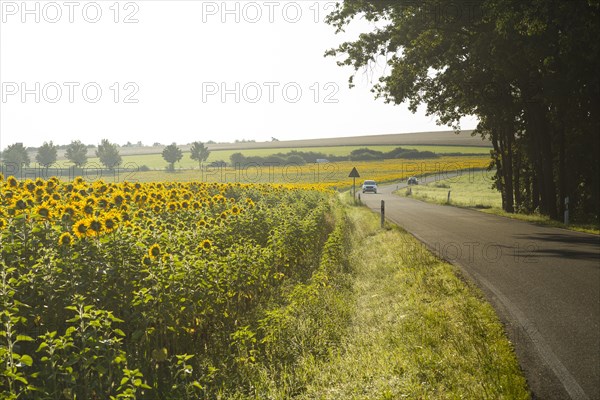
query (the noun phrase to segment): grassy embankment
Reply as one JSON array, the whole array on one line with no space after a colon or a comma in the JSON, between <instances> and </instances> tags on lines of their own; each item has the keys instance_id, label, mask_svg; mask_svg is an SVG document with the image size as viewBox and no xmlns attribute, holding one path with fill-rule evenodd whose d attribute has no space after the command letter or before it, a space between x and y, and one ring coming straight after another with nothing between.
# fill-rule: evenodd
<instances>
[{"instance_id":1,"label":"grassy embankment","mask_svg":"<svg viewBox=\"0 0 600 400\"><path fill-rule=\"evenodd\" d=\"M379 228L379 218L364 207L346 207L349 230L350 289L336 299L333 316L307 308L293 321L302 329L315 323L314 316L325 317L318 337L327 337L327 330L344 333L339 342L330 347L325 357L315 357L310 354L299 358L293 369L279 378L279 382L260 381L260 395L265 398L330 399L474 398L485 399L529 399L529 393L512 348L491 306L485 302L479 290L458 277L459 273L454 267L436 258L409 234L396 227ZM331 301L313 303L318 310ZM350 318L337 318L341 314L348 314ZM330 282L336 282L338 278L333 274ZM293 345L301 347L304 343L297 341Z\"/></svg>"},{"instance_id":2,"label":"grassy embankment","mask_svg":"<svg viewBox=\"0 0 600 400\"><path fill-rule=\"evenodd\" d=\"M493 172L485 171L476 171L478 172L463 175L436 182L432 182L412 187L410 193L405 189L399 190L398 194L437 204L444 204L475 209L488 213L539 224L547 225L595 234L600 234L600 227L588 224L572 224L568 226L538 214L507 213L502 208L502 201L500 192L492 188L492 180ZM448 204L448 191L452 193Z\"/></svg>"}]
</instances>

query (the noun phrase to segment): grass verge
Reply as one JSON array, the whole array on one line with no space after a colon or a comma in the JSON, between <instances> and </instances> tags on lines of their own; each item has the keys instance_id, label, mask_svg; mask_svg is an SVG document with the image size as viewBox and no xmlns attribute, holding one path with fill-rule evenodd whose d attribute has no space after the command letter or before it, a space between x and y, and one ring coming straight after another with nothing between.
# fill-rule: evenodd
<instances>
[{"instance_id":1,"label":"grass verge","mask_svg":"<svg viewBox=\"0 0 600 400\"><path fill-rule=\"evenodd\" d=\"M327 330L336 329L344 334L330 343L327 354L319 356L308 352L299 358L285 380L289 385L264 391L268 398L323 399L407 399L428 398L529 399L530 395L511 346L495 313L477 288L459 278L460 274L454 267L437 259L409 234L396 227L381 229L376 215L361 207L346 207L349 232L349 262L351 274L351 290L345 291L334 302L333 315L319 313L323 323L319 337L327 336ZM293 317L285 326L315 323L313 308L322 306L318 302ZM344 322L339 312L348 318ZM289 342L290 347L300 343Z\"/></svg>"},{"instance_id":2,"label":"grass verge","mask_svg":"<svg viewBox=\"0 0 600 400\"><path fill-rule=\"evenodd\" d=\"M395 192L402 196L409 196L427 202L444 205L449 205L473 209L487 213L538 224L593 234L600 234L600 227L596 225L575 223L567 225L538 214L509 213L502 210L501 193L492 188L491 172L485 171L478 171L474 174L466 174L444 180L411 187L410 195L406 188ZM448 191L452 192L448 203Z\"/></svg>"}]
</instances>

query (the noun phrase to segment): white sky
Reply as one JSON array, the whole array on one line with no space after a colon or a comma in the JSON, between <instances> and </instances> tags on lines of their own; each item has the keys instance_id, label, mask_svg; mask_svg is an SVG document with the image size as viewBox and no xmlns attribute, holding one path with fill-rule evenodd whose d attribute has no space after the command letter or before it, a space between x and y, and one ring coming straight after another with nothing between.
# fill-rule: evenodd
<instances>
[{"instance_id":1,"label":"white sky","mask_svg":"<svg viewBox=\"0 0 600 400\"><path fill-rule=\"evenodd\" d=\"M105 138L121 144L140 141L144 144L201 141L231 141L238 139L270 140L272 136L281 140L441 130L449 128L436 125L434 117L410 113L405 105L393 106L372 98L369 77L358 74L355 89L348 89L347 80L353 70L338 67L334 59L322 57L326 50L371 28L363 21L356 23L351 34L335 35L334 28L321 21L334 3L322 1L257 1L124 1L70 2L26 1L27 8L35 11L26 15L21 1L0 1L0 77L2 93L0 97L0 148L17 141L34 147L49 139L63 145L77 138L86 143L96 143ZM466 119L461 127L471 130L476 124L475 119ZM221 99L222 83L233 92ZM132 98L138 103L126 103L125 98L137 88ZM102 94L94 104L95 87L100 87ZM102 13L97 23L87 22L95 19L98 8ZM59 10L62 14L59 21L51 24ZM88 99L84 98L83 87L87 84ZM127 16L139 22L124 23ZM22 99L23 88L32 91ZM262 97L257 101L257 88L261 89ZM63 96L54 103L57 98L57 87ZM115 104L116 86L120 89ZM236 82L239 100L236 104ZM316 12L321 22L315 22ZM36 103L36 91L41 100Z\"/></svg>"}]
</instances>

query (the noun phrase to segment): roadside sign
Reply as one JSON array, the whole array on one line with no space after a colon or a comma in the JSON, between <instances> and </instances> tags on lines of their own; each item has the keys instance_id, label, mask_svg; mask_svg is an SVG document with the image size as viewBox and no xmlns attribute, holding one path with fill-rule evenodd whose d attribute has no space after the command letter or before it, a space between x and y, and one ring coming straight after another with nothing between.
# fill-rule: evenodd
<instances>
[{"instance_id":1,"label":"roadside sign","mask_svg":"<svg viewBox=\"0 0 600 400\"><path fill-rule=\"evenodd\" d=\"M357 170L355 166L350 173L349 176L353 178L353 194L354 202L356 202L356 178L359 177L360 177L360 175Z\"/></svg>"}]
</instances>

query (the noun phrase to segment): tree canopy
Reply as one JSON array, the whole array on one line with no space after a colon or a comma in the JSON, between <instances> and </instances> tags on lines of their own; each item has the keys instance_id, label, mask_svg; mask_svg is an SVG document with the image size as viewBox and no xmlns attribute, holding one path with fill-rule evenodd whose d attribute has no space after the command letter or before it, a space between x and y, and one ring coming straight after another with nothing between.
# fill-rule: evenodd
<instances>
[{"instance_id":1,"label":"tree canopy","mask_svg":"<svg viewBox=\"0 0 600 400\"><path fill-rule=\"evenodd\" d=\"M183 157L183 153L181 149L177 147L176 143L167 146L163 149L162 156L169 164L168 168L170 171L174 171L174 164L180 161Z\"/></svg>"},{"instance_id":2,"label":"tree canopy","mask_svg":"<svg viewBox=\"0 0 600 400\"><path fill-rule=\"evenodd\" d=\"M57 153L58 147L54 145L52 141L48 142L44 142L42 146L38 148L36 157L36 161L41 165L47 168L52 164L56 162L57 158Z\"/></svg>"},{"instance_id":3,"label":"tree canopy","mask_svg":"<svg viewBox=\"0 0 600 400\"><path fill-rule=\"evenodd\" d=\"M583 0L534 0L526 2L514 0L457 0L388 1L345 0L328 16L327 22L341 31L355 18L363 17L375 25L372 31L361 34L357 40L343 43L325 54L338 58L338 65L353 67L357 71L370 71L383 60L387 70L372 87L375 95L395 105L407 101L412 112L425 103L427 114L438 117L438 122L458 129L461 117L475 114L480 122L475 133L491 139L493 147L491 168L496 170L495 186L502 192L505 211L540 212L557 219L563 213L565 196L570 198L572 207L580 215L598 220L600 135L599 110L600 87L598 75L599 2Z\"/></svg>"},{"instance_id":4,"label":"tree canopy","mask_svg":"<svg viewBox=\"0 0 600 400\"><path fill-rule=\"evenodd\" d=\"M96 155L100 160L101 163L107 168L111 170L118 166L122 163L122 159L119 153L118 147L116 144L110 143L107 139L103 139L99 145L96 151Z\"/></svg>"},{"instance_id":5,"label":"tree canopy","mask_svg":"<svg viewBox=\"0 0 600 400\"><path fill-rule=\"evenodd\" d=\"M28 154L27 150L22 143L16 143L8 146L2 153L2 159L5 164L13 164L18 169L22 168L22 166L29 166L30 162L30 158Z\"/></svg>"},{"instance_id":6,"label":"tree canopy","mask_svg":"<svg viewBox=\"0 0 600 400\"><path fill-rule=\"evenodd\" d=\"M191 159L197 161L199 164L200 167L203 161L204 163L208 158L210 154L210 150L201 142L193 142L191 148Z\"/></svg>"},{"instance_id":7,"label":"tree canopy","mask_svg":"<svg viewBox=\"0 0 600 400\"><path fill-rule=\"evenodd\" d=\"M87 155L88 149L86 145L81 142L82 141L76 140L78 141L72 141L67 147L65 155L67 159L73 163L77 167L81 167L87 163Z\"/></svg>"}]
</instances>

